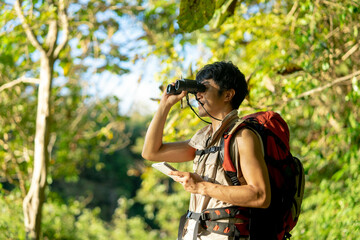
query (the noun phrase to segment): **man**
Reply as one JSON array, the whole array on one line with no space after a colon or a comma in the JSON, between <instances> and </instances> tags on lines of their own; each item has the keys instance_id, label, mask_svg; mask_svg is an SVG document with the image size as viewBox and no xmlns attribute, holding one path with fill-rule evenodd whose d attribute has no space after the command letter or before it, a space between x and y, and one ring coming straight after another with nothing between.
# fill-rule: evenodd
<instances>
[{"instance_id":1,"label":"man","mask_svg":"<svg viewBox=\"0 0 360 240\"><path fill-rule=\"evenodd\" d=\"M164 125L168 114L172 106L187 94L184 90L180 95L173 95L163 94L158 110L154 116L146 134L142 155L146 159L151 161L182 162L194 160L194 173L187 172L173 171L174 180L182 184L185 190L191 193L189 212L194 213L201 213L204 209L222 208L237 206L248 208L266 208L270 205L271 193L268 173L264 158L261 140L257 134L251 130L246 128L239 130L232 145L232 154L235 159L235 164L238 171L238 178L241 184L240 186L234 186L225 174L220 163L218 164L220 153L196 154L198 149L205 149L211 146L219 146L222 135L238 118L237 110L247 94L247 86L244 75L231 62L218 62L207 65L198 72L195 80L206 86L206 91L195 93L199 104L199 116L211 116L211 124L201 129L189 140L182 142L162 143ZM198 226L200 222L188 215L187 222L179 229L181 233L180 239L199 239L203 240L218 239L248 239L247 233L239 233L236 237L220 234ZM241 217L227 220L235 223L241 223Z\"/></svg>"}]
</instances>

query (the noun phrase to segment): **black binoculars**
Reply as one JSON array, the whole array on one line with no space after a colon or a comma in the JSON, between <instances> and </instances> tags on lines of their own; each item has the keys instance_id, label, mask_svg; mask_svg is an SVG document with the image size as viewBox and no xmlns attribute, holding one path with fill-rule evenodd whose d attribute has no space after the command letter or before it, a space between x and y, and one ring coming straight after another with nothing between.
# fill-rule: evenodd
<instances>
[{"instance_id":1,"label":"black binoculars","mask_svg":"<svg viewBox=\"0 0 360 240\"><path fill-rule=\"evenodd\" d=\"M167 94L172 95L177 95L181 93L183 91L188 91L186 92L195 94L198 92L205 92L206 88L206 86L195 80L185 79L180 79L175 82L175 85L169 84L167 87L167 91L166 89Z\"/></svg>"}]
</instances>

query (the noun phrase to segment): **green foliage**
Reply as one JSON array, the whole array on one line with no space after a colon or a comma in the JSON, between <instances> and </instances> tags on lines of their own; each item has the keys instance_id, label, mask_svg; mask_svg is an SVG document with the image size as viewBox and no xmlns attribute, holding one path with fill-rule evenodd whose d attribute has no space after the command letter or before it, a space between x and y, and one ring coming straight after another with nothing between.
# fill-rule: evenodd
<instances>
[{"instance_id":1,"label":"green foliage","mask_svg":"<svg viewBox=\"0 0 360 240\"><path fill-rule=\"evenodd\" d=\"M0 185L0 202L1 208L0 213L0 239L25 239L25 231L23 225L22 202L21 195L19 191L13 191L12 194L4 194L1 183Z\"/></svg>"},{"instance_id":2,"label":"green foliage","mask_svg":"<svg viewBox=\"0 0 360 240\"><path fill-rule=\"evenodd\" d=\"M120 198L118 202L119 206L115 212L112 223L113 223L113 230L111 234L111 239L121 239L128 240L137 239L144 240L148 239L152 240L159 239L163 239L158 232L149 228L141 216L137 216L132 218L129 218L127 213L129 209L133 203L133 201L124 198Z\"/></svg>"},{"instance_id":3,"label":"green foliage","mask_svg":"<svg viewBox=\"0 0 360 240\"><path fill-rule=\"evenodd\" d=\"M152 240L161 239L159 232L155 230L151 230L141 217L137 216L133 217L128 217L128 212L133 202L124 198L119 199L119 204L113 216L111 222L106 222L99 218L100 209L96 208L92 210L86 208L84 202L78 201L70 201L65 204L62 200L52 196L44 205L43 219L42 224L42 239L65 239L70 240L111 239L122 239L126 240L137 239L148 239ZM19 192L14 191L6 194L0 191L0 203L2 207L0 221L0 239L14 239L25 240L25 230L23 230L22 203Z\"/></svg>"},{"instance_id":4,"label":"green foliage","mask_svg":"<svg viewBox=\"0 0 360 240\"><path fill-rule=\"evenodd\" d=\"M62 179L66 182L77 181L84 168L90 168L94 165L97 172L106 167L100 159L106 157L128 146L132 132L125 132L125 122L127 118L119 115L119 99L112 97L96 100L91 96L84 94L85 89L80 87L79 79L88 77L83 73L108 71L122 74L128 72L121 62L128 61L129 54L125 54L118 48L124 44L113 37L114 33L119 27L119 17L124 15L122 10L135 7L125 2L114 7L120 11L110 10L115 6L109 6L109 1L88 1L80 3L76 1L64 1L68 4L69 36L70 44L61 52L59 60L55 63L53 76L58 80L52 91L52 110L50 142L48 149L51 156L47 179L49 185ZM6 191L15 188L20 188L19 202L26 195L30 182L32 170L34 133L35 133L36 99L37 87L27 87L20 84L10 89L1 89L1 108L0 123L4 125L0 130L0 161L2 168L0 172L0 181L6 184ZM8 2L0 5L1 17L0 39L2 43L0 50L0 82L2 87L21 76L32 78L38 78L40 73L39 58L39 52L33 48L26 37L12 3ZM58 3L22 1L25 20L29 25L40 44L47 49L45 36L49 30L49 21L56 19L56 8ZM99 209L93 211L85 210L81 218L76 222L80 224L76 231L83 233L84 240L90 238L99 239L96 234L105 234L103 223L97 217ZM121 156L116 160L118 173L122 175L116 181L126 180L131 183L124 187L119 187L113 196L125 195L129 197L134 194L134 181L129 180L127 169L133 165L134 155L125 159ZM56 238L67 238L73 234L74 230L70 229L58 234L55 226L48 231L54 232ZM71 208L63 219L57 219L59 224L69 221L75 216ZM97 227L92 231L88 231L88 222ZM83 59L98 63L94 67ZM59 36L59 40L67 31L63 31ZM50 225L52 221L48 222L44 220L46 225ZM60 204L60 209L64 210L64 206ZM115 174L110 171L113 179ZM133 11L127 11L128 16ZM16 206L21 208L21 203ZM105 165L110 168L111 164ZM6 212L11 214L10 210ZM79 237L74 239L83 239Z\"/></svg>"},{"instance_id":5,"label":"green foliage","mask_svg":"<svg viewBox=\"0 0 360 240\"><path fill-rule=\"evenodd\" d=\"M148 166L142 176L143 180L141 188L137 195L136 200L144 204L145 217L154 220L163 233L164 239L173 239L177 234L177 230L178 222L182 214L184 214L188 207L189 194L183 191L181 185L176 183L161 173ZM180 169L189 171L190 169L183 166L176 166Z\"/></svg>"},{"instance_id":6,"label":"green foliage","mask_svg":"<svg viewBox=\"0 0 360 240\"><path fill-rule=\"evenodd\" d=\"M359 128L360 117L357 109L359 105L359 34L359 4L353 1L334 2L326 1L277 1L267 4L254 4L247 2L237 6L233 15L214 24L211 32L201 29L191 34L200 46L206 45L211 53L211 59L200 59L192 63L200 67L205 63L221 60L230 60L240 67L246 76L251 76L249 81L250 95L241 108L241 115L258 110L268 109L280 112L290 124L292 152L301 158L305 166L307 180L303 210L300 220L293 233L295 239L359 239L359 213L356 207L358 201L359 171L360 166L357 160L359 156L358 144L360 135ZM189 112L176 109L169 116L165 140L169 141L181 139L187 126L180 127ZM167 57L166 64L171 63L168 69L164 68L164 73L172 76L175 66L181 66L174 54ZM147 185L143 184L142 188L158 193L171 191L155 184ZM154 181L149 174L143 174L144 181L149 182ZM199 127L191 125L188 137ZM155 201L148 200L152 205L156 205ZM215 23L220 18L215 14Z\"/></svg>"},{"instance_id":7,"label":"green foliage","mask_svg":"<svg viewBox=\"0 0 360 240\"><path fill-rule=\"evenodd\" d=\"M95 101L76 80L87 76L89 67L83 59L87 58L103 62L95 67L95 72L111 71L121 74L127 71L120 62L129 59L112 36L120 26L118 18L125 15L134 16L144 29L140 39L147 40L150 48L141 53L140 59L155 55L161 60L161 71L154 77L165 85L181 76L194 77L194 71L206 63L221 60L233 61L249 78L250 95L241 107L240 115L264 109L279 111L290 125L292 152L303 161L306 173L305 199L298 224L292 232L294 239L358 239L360 235L359 209L357 205L360 200L359 154L360 118L358 107L360 103L359 79L360 75L359 18L360 6L356 1L346 0L341 2L333 1L198 1L192 5L187 1L169 1L148 1L145 9L140 0L134 8L135 2L92 1L70 2L73 19L70 23L71 43L60 56L60 61L54 75L66 78L66 83L53 89L53 103L52 136L55 141L52 149L48 183L54 185L49 189L48 202L44 205L43 238L55 239L176 239L178 219L187 209L189 196L181 186L141 161L140 156L147 119L142 119L138 116L124 117L119 114L118 99L111 97ZM20 84L13 88L0 93L0 129L1 196L0 239L24 239L21 200L28 185L28 174L31 170L37 87ZM7 20L17 18L11 7L3 4L0 8L0 22L3 27L0 31L0 86L23 75L38 77L36 51L27 41L18 22ZM180 109L179 103L171 111L164 130L166 142L188 140L203 124L188 108ZM38 3L34 8L34 15L26 17L33 23L53 19L53 9ZM116 206L111 208L112 217L104 217L103 199L110 200ZM47 30L46 24L36 24L35 33L43 36ZM102 192L103 198L96 196L90 204L86 198L93 191ZM181 170L192 171L191 162L174 166ZM188 48L199 52L199 59L188 58ZM54 187L61 182L67 191ZM113 192L113 197L105 198L108 192ZM99 191L105 185L108 191ZM106 11L111 6L114 12ZM179 9L178 26L176 18Z\"/></svg>"},{"instance_id":8,"label":"green foliage","mask_svg":"<svg viewBox=\"0 0 360 240\"><path fill-rule=\"evenodd\" d=\"M98 144L93 144L92 140L83 141L83 146L77 147L75 152L66 153L73 156L72 160L77 162L68 162L65 158L63 163L55 163L52 167L59 168L63 166L73 166L78 174L64 171L53 171L59 175L54 175L52 184L50 185L51 191L58 192L64 200L75 198L80 199L86 198L88 202L87 207L91 208L100 207L101 211L99 215L102 219L110 221L116 206L119 197L132 198L136 193L136 191L140 184L140 174L142 161L135 145L139 137L143 135L146 128L144 117L136 115L130 118L123 118L121 123L124 128L121 132L109 131L115 135L116 133L121 134L126 141L126 148L120 145L119 137L113 137L113 143L103 148L99 148ZM90 150L93 151L94 158L83 159L84 155L89 154ZM141 214L141 210L137 209L132 209L132 214ZM76 160L76 151L85 151L79 156L79 160ZM60 177L66 172L65 179ZM100 143L98 139L93 142ZM111 110L109 104L107 110ZM85 123L78 126L86 126ZM109 122L104 122L106 126ZM58 164L60 167L54 167ZM92 121L93 124L98 122Z\"/></svg>"},{"instance_id":9,"label":"green foliage","mask_svg":"<svg viewBox=\"0 0 360 240\"><path fill-rule=\"evenodd\" d=\"M203 1L199 1L183 0L180 4L180 13L178 17L178 21L179 25L184 31L189 32L202 27L211 19L214 13L216 4L215 1L209 0Z\"/></svg>"}]
</instances>

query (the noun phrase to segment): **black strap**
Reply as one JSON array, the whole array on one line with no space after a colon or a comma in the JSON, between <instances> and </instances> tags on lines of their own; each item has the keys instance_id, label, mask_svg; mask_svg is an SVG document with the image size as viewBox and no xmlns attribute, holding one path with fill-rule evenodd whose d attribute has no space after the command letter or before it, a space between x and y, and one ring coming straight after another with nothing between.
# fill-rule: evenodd
<instances>
[{"instance_id":1,"label":"black strap","mask_svg":"<svg viewBox=\"0 0 360 240\"><path fill-rule=\"evenodd\" d=\"M187 213L183 215L182 215L180 219L178 231L178 236L177 240L182 240L183 231L185 226L185 224L187 220L186 215L187 217Z\"/></svg>"},{"instance_id":2,"label":"black strap","mask_svg":"<svg viewBox=\"0 0 360 240\"><path fill-rule=\"evenodd\" d=\"M224 235L232 237L235 236L236 229L235 224L231 223L221 222L209 221L205 221L202 226L207 230L211 232L218 233L216 234Z\"/></svg>"},{"instance_id":3,"label":"black strap","mask_svg":"<svg viewBox=\"0 0 360 240\"><path fill-rule=\"evenodd\" d=\"M197 213L189 211L188 210L186 218L191 219L197 220L196 221L195 226L193 234L193 240L197 240L197 236L200 223L201 220L204 220L202 219L203 217L203 213Z\"/></svg>"},{"instance_id":4,"label":"black strap","mask_svg":"<svg viewBox=\"0 0 360 240\"><path fill-rule=\"evenodd\" d=\"M234 218L239 214L245 217L250 217L249 209L245 208L240 208L237 206L230 206L232 207L216 208L210 208L203 210L203 214L202 219L205 220L210 220L212 221L222 219Z\"/></svg>"},{"instance_id":5,"label":"black strap","mask_svg":"<svg viewBox=\"0 0 360 240\"><path fill-rule=\"evenodd\" d=\"M237 172L225 171L226 175L230 178L231 181L234 186L240 186L241 184L237 176Z\"/></svg>"},{"instance_id":6,"label":"black strap","mask_svg":"<svg viewBox=\"0 0 360 240\"><path fill-rule=\"evenodd\" d=\"M288 232L286 232L284 236L284 239L286 240L290 240L292 235Z\"/></svg>"},{"instance_id":7,"label":"black strap","mask_svg":"<svg viewBox=\"0 0 360 240\"><path fill-rule=\"evenodd\" d=\"M193 236L193 240L196 240L197 238L198 231L199 227L201 221L205 220L204 218L204 214L202 213L198 213L190 211L186 211L188 212L182 216L180 220L178 232L178 240L182 240L184 228L186 223L187 219L191 219L196 220Z\"/></svg>"},{"instance_id":8,"label":"black strap","mask_svg":"<svg viewBox=\"0 0 360 240\"><path fill-rule=\"evenodd\" d=\"M215 153L222 150L222 148L218 146L212 146L212 147L205 149L201 150L197 149L195 153L197 155L201 155L211 153Z\"/></svg>"},{"instance_id":9,"label":"black strap","mask_svg":"<svg viewBox=\"0 0 360 240\"><path fill-rule=\"evenodd\" d=\"M199 225L201 224L202 227L208 231L223 235L237 238L240 237L249 237L247 236L243 236L236 227L234 223L224 222L219 222L215 220L233 218L238 214L246 216L250 213L247 211L243 211L237 207L228 207L226 208L220 208L206 209L202 211L204 212L198 213L189 211L181 217L179 226L178 235L178 240L182 240L184 228L187 219L192 219L196 221L194 230L193 235L193 240L196 240L198 235Z\"/></svg>"},{"instance_id":10,"label":"black strap","mask_svg":"<svg viewBox=\"0 0 360 240\"><path fill-rule=\"evenodd\" d=\"M190 108L195 114L199 119L208 124L211 124L211 122L209 122L200 117L198 114L193 108L189 101L189 97L187 93L186 97L187 103ZM196 99L200 105L202 105L200 101L197 99L196 94L194 94ZM207 112L205 108L203 109ZM209 116L213 117L210 115L209 115ZM217 118L216 120L218 120ZM219 121L221 121L220 119Z\"/></svg>"}]
</instances>

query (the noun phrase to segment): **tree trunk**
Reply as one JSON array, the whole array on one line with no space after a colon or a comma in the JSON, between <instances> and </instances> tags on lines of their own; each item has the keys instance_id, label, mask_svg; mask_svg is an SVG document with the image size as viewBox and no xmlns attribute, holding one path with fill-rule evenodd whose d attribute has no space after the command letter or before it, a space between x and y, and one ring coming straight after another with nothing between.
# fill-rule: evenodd
<instances>
[{"instance_id":1,"label":"tree trunk","mask_svg":"<svg viewBox=\"0 0 360 240\"><path fill-rule=\"evenodd\" d=\"M39 239L41 231L41 222L42 208L45 198L44 190L45 190L47 179L47 170L49 159L49 153L47 148L49 141L49 134L51 113L50 108L50 100L52 79L53 67L53 59L48 57L44 51L41 55L40 82L38 92L38 101L36 123L35 148L34 155L34 165L32 178L30 188L23 202L24 221L26 230L27 239Z\"/></svg>"}]
</instances>

